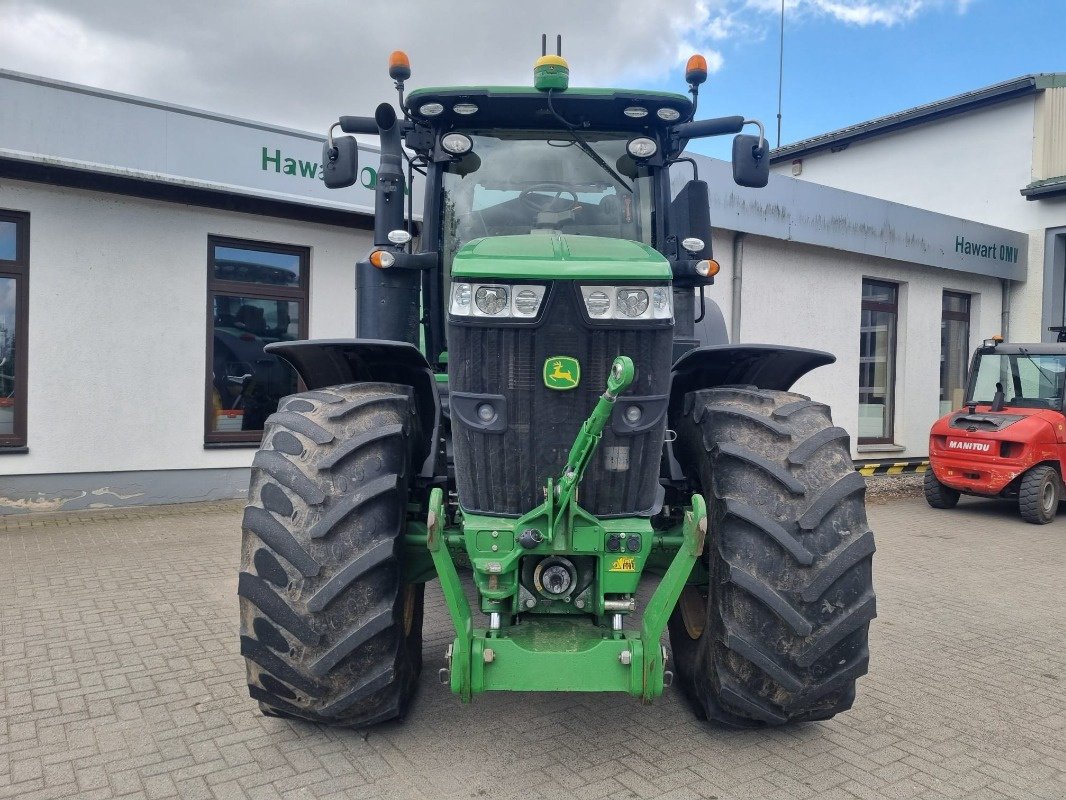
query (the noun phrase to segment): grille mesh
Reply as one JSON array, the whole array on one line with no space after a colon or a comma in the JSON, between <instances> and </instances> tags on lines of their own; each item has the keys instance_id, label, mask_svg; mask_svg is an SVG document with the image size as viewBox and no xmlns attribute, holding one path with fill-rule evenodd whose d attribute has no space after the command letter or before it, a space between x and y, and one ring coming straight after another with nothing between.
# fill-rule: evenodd
<instances>
[{"instance_id":1,"label":"grille mesh","mask_svg":"<svg viewBox=\"0 0 1066 800\"><path fill-rule=\"evenodd\" d=\"M469 512L515 515L526 513L544 500L543 490L548 477L560 473L580 426L588 417L604 388L610 366L616 355L630 355L636 367L636 378L625 394L637 397L668 394L672 328L605 328L586 325L575 286L562 282L552 288L540 326L489 327L449 323L449 387L453 391L503 395L507 402L508 429L505 433L489 434L464 425L453 413L452 428L459 500ZM581 505L597 516L630 515L650 509L655 503L665 419L649 431L633 435L617 435L608 426L577 494ZM554 391L543 386L542 371L547 358L564 355L576 357L581 366L580 386L570 391Z\"/></svg>"}]
</instances>

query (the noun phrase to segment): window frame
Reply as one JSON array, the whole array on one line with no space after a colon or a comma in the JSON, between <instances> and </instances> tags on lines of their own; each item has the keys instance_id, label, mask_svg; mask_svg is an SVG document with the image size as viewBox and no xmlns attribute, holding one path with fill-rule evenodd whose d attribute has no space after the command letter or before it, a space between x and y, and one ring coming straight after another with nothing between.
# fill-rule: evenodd
<instances>
[{"instance_id":1,"label":"window frame","mask_svg":"<svg viewBox=\"0 0 1066 800\"><path fill-rule=\"evenodd\" d=\"M0 221L14 223L16 227L15 259L0 259L0 278L10 278L15 280L15 355L16 363L14 376L15 388L14 417L13 434L0 434L0 453L25 452L27 447L28 340L29 273L30 251L30 213L21 211L0 210Z\"/></svg>"},{"instance_id":2,"label":"window frame","mask_svg":"<svg viewBox=\"0 0 1066 800\"><path fill-rule=\"evenodd\" d=\"M243 431L221 432L214 430L213 373L214 347L214 297L218 295L263 300L295 301L299 308L298 339L308 339L309 321L309 299L311 247L210 234L207 243L207 272L204 395L204 448L258 447L262 440L262 431ZM260 283L224 280L215 277L213 255L216 247L229 247L255 251L296 255L300 260L300 278L297 286L282 286ZM297 391L304 391L304 383L297 377Z\"/></svg>"},{"instance_id":3,"label":"window frame","mask_svg":"<svg viewBox=\"0 0 1066 800\"><path fill-rule=\"evenodd\" d=\"M868 299L864 295L861 299L860 320L860 365L862 356L861 347L861 311L872 311L892 314L894 320L890 341L890 380L886 390L887 405L890 412L886 416L885 435L880 437L867 437L857 436L856 444L860 446L871 445L894 445L894 430L897 353L899 326L899 304L901 284L883 279L863 277L862 282L862 290L868 283L892 288L894 301L890 303Z\"/></svg>"},{"instance_id":4,"label":"window frame","mask_svg":"<svg viewBox=\"0 0 1066 800\"><path fill-rule=\"evenodd\" d=\"M969 293L942 289L942 310L941 325L948 321L959 321L965 324L964 350L961 355L961 360L964 367L962 387L964 402L968 386L970 358L972 354L970 344L973 295ZM945 301L950 297L965 301L965 311L956 311L945 308ZM944 352L942 340L940 380L938 403L945 402L942 398L945 390L944 381ZM950 404L952 409L956 408L954 404Z\"/></svg>"}]
</instances>

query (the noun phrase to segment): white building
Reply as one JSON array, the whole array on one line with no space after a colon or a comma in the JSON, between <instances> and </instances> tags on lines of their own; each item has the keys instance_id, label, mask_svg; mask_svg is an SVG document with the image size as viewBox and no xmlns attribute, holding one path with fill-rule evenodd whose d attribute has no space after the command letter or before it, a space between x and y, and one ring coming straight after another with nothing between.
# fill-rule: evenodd
<instances>
[{"instance_id":1,"label":"white building","mask_svg":"<svg viewBox=\"0 0 1066 800\"><path fill-rule=\"evenodd\" d=\"M987 319L984 335L1000 333L1016 341L1055 341L1047 327L1064 325L1064 267L1066 255L1066 72L1026 76L814 137L772 151L771 160L775 172L822 185L844 189L1027 233L1030 243L1022 282L1004 287L1009 296L1000 326ZM980 246L987 242L959 240L955 247Z\"/></svg>"},{"instance_id":2,"label":"white building","mask_svg":"<svg viewBox=\"0 0 1066 800\"><path fill-rule=\"evenodd\" d=\"M10 72L0 72L0 513L208 499L243 495L262 420L277 397L296 388L287 368L262 357L263 342L291 338L340 338L354 336L355 261L369 249L375 156L364 148L362 186L331 193L317 178L322 136ZM723 268L707 296L718 303L736 340L788 344L832 351L839 361L802 379L797 388L833 405L837 423L852 433L855 458L922 458L929 426L940 412L942 306L946 291L966 300L966 326L956 326L953 348L960 359L999 322L1003 282L1024 281L1031 261L1030 224L1019 217L990 224L990 216L958 208L952 217L912 202L872 197L775 174L766 190L739 189L730 180L728 164L699 158L700 176L711 184L715 254ZM994 246L1003 258L957 248L958 239Z\"/></svg>"}]
</instances>

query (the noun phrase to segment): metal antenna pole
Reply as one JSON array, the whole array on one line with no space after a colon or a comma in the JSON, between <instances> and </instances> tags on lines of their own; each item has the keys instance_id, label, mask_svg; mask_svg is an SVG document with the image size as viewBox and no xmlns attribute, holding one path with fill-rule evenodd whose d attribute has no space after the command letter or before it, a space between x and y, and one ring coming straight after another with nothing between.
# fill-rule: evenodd
<instances>
[{"instance_id":1,"label":"metal antenna pole","mask_svg":"<svg viewBox=\"0 0 1066 800\"><path fill-rule=\"evenodd\" d=\"M780 32L779 61L779 90L777 120L777 147L780 147L781 143L782 107L783 81L783 60L784 38L785 6L785 0L781 0Z\"/></svg>"}]
</instances>

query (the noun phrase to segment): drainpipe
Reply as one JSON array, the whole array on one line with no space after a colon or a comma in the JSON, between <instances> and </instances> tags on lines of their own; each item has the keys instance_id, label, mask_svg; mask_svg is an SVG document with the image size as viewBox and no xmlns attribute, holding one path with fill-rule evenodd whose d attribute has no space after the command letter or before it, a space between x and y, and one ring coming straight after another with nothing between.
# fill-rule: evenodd
<instances>
[{"instance_id":1,"label":"drainpipe","mask_svg":"<svg viewBox=\"0 0 1066 800\"><path fill-rule=\"evenodd\" d=\"M730 340L733 344L739 342L741 326L741 308L743 268L744 241L746 234L742 232L736 232L733 237L732 248L732 289L731 312Z\"/></svg>"},{"instance_id":2,"label":"drainpipe","mask_svg":"<svg viewBox=\"0 0 1066 800\"><path fill-rule=\"evenodd\" d=\"M1010 306L1011 282L1007 279L1001 279L1002 290L1001 311L1001 329L1000 334L1007 342L1011 341L1010 332Z\"/></svg>"}]
</instances>

